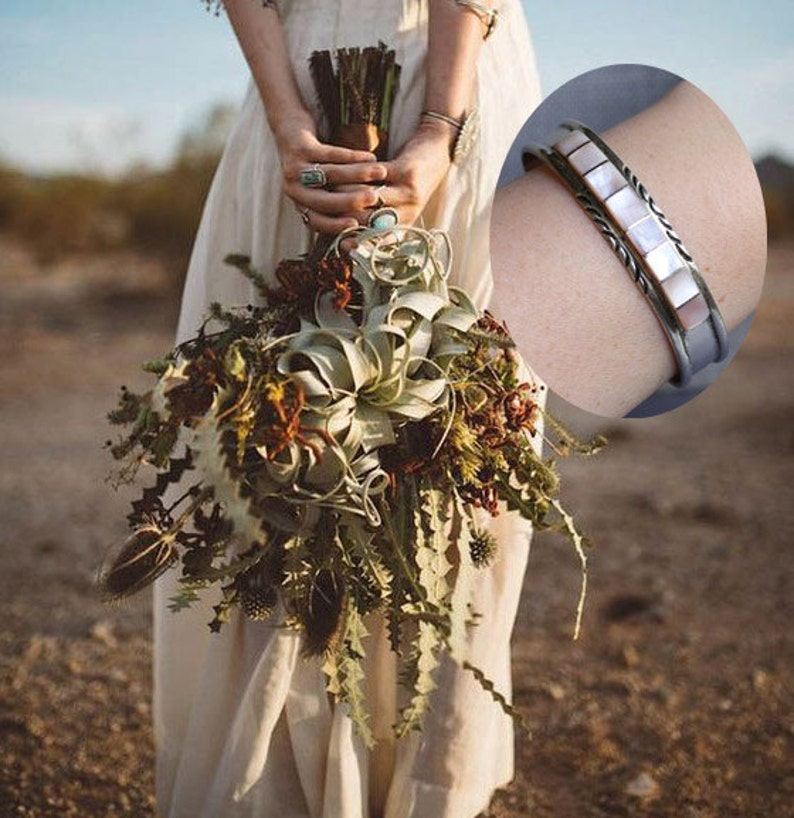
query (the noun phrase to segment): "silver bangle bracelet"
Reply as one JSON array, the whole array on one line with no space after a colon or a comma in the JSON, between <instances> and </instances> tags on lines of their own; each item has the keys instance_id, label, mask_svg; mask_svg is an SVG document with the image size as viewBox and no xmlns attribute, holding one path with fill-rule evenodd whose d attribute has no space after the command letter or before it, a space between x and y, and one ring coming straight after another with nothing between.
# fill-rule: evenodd
<instances>
[{"instance_id":1,"label":"silver bangle bracelet","mask_svg":"<svg viewBox=\"0 0 794 818\"><path fill-rule=\"evenodd\" d=\"M595 133L581 123L570 121L563 123L560 133L552 138L552 148L542 145L529 145L527 151L550 167L568 188L599 229L647 299L668 339L676 360L678 372L672 383L682 387L688 384L692 376L713 362L724 360L728 353L727 334L719 308L691 256L661 210L638 179Z\"/></svg>"},{"instance_id":2,"label":"silver bangle bracelet","mask_svg":"<svg viewBox=\"0 0 794 818\"><path fill-rule=\"evenodd\" d=\"M461 121L442 113L433 110L425 109L420 112L420 118L429 118L438 120L450 125L458 132L462 129L465 119Z\"/></svg>"}]
</instances>

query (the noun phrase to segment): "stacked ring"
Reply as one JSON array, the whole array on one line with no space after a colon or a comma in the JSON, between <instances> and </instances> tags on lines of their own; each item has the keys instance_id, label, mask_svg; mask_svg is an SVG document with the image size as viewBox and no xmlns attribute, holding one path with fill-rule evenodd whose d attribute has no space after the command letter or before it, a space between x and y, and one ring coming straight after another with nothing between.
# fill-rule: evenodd
<instances>
[{"instance_id":1,"label":"stacked ring","mask_svg":"<svg viewBox=\"0 0 794 818\"><path fill-rule=\"evenodd\" d=\"M309 212L309 208L300 211L300 215L302 220L305 225L308 225L310 221Z\"/></svg>"},{"instance_id":2,"label":"stacked ring","mask_svg":"<svg viewBox=\"0 0 794 818\"><path fill-rule=\"evenodd\" d=\"M327 177L325 172L316 162L313 166L301 169L299 173L299 181L302 186L308 188L324 188L327 184Z\"/></svg>"}]
</instances>

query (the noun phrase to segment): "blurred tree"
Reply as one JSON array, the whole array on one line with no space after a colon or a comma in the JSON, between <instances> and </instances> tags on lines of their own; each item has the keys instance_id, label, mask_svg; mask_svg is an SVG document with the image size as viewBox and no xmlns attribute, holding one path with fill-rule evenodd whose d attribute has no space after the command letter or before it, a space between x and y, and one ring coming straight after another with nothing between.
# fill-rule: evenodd
<instances>
[{"instance_id":1,"label":"blurred tree","mask_svg":"<svg viewBox=\"0 0 794 818\"><path fill-rule=\"evenodd\" d=\"M125 214L130 226L130 243L138 249L164 257L177 270L174 281L175 288L180 289L204 203L236 110L234 106L219 104L212 107L204 117L181 137L173 162L168 168L158 171L141 170L133 171L118 184L114 197L114 205Z\"/></svg>"},{"instance_id":2,"label":"blurred tree","mask_svg":"<svg viewBox=\"0 0 794 818\"><path fill-rule=\"evenodd\" d=\"M187 161L205 158L209 156L216 157L221 153L227 137L231 129L236 113L236 106L226 103L217 103L209 110L194 127L190 128L180 139L177 151L177 160Z\"/></svg>"},{"instance_id":3,"label":"blurred tree","mask_svg":"<svg viewBox=\"0 0 794 818\"><path fill-rule=\"evenodd\" d=\"M769 241L794 238L794 167L775 156L764 156L755 166L763 193L766 212Z\"/></svg>"}]
</instances>

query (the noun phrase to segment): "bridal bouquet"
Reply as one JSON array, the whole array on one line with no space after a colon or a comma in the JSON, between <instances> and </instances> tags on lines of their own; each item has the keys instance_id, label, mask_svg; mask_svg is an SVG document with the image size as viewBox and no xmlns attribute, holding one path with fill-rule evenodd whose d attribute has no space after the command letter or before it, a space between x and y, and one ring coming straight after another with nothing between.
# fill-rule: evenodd
<instances>
[{"instance_id":1,"label":"bridal bouquet","mask_svg":"<svg viewBox=\"0 0 794 818\"><path fill-rule=\"evenodd\" d=\"M473 572L490 564L499 545L482 524L482 517L511 508L538 527L553 525L553 514L581 552L582 541L556 497L558 482L552 463L542 460L533 444L541 422L536 385L525 378L508 333L492 316L475 308L465 291L449 283L451 253L444 233L400 226L386 231L354 230L357 248L343 252L341 235L320 260L284 260L275 271L275 287L241 255L226 259L257 285L263 305L229 309L215 303L198 335L144 368L158 376L152 390L140 395L124 388L109 421L129 429L111 450L124 463L115 480L131 482L142 463L160 469L155 485L144 490L128 517L131 533L103 573L105 593L117 598L142 588L173 566L182 570L174 610L191 604L205 591L217 594L210 629L218 631L237 607L247 617L301 630L305 653L324 656L329 690L346 703L363 738L370 740L362 685L367 615L379 611L387 620L393 649L402 657L402 679L412 694L398 726L398 734L421 725L441 649L466 666L465 633L472 620L468 593Z\"/></svg>"},{"instance_id":2,"label":"bridal bouquet","mask_svg":"<svg viewBox=\"0 0 794 818\"><path fill-rule=\"evenodd\" d=\"M445 233L401 226L384 230L357 228L331 240L318 239L307 257L282 261L271 276L254 269L246 256L229 256L226 260L256 285L259 303L242 308L214 303L196 336L144 367L157 377L152 389L141 395L123 388L109 420L126 431L110 448L120 465L114 482L133 482L141 464L154 465L159 475L132 505L129 533L102 570L101 585L115 599L140 590L168 570L180 570L175 611L193 604L204 594L213 594L213 632L237 614L301 631L304 653L323 657L329 691L343 701L365 742L372 742L362 687L369 615L384 617L409 697L396 728L399 735L421 726L442 649L472 673L506 711L514 710L479 669L467 663L466 634L476 617L469 604L473 573L487 569L499 546L486 527L488 517L511 509L538 527L558 526L568 534L586 566L582 539L558 499L555 465L539 456L542 421L537 386L523 367L505 328L449 281L453 255ZM309 63L331 141L384 153L400 70L391 51L382 43L375 47L314 53ZM577 444L548 416L557 452Z\"/></svg>"}]
</instances>

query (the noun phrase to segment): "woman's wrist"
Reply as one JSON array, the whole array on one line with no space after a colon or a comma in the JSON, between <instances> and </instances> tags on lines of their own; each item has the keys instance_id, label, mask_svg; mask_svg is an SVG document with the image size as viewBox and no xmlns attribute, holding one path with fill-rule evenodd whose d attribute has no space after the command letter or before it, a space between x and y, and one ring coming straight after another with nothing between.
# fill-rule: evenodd
<instances>
[{"instance_id":1,"label":"woman's wrist","mask_svg":"<svg viewBox=\"0 0 794 818\"><path fill-rule=\"evenodd\" d=\"M652 309L589 216L555 174L542 167L497 191L493 212L490 243L495 285L506 320L540 377L568 401L600 415L622 416L676 374L676 359ZM765 243L762 199L752 162L734 129L712 101L694 87L683 81L652 107L606 132L602 137L650 191L699 267L730 331L756 307L763 279Z\"/></svg>"},{"instance_id":2,"label":"woman's wrist","mask_svg":"<svg viewBox=\"0 0 794 818\"><path fill-rule=\"evenodd\" d=\"M418 181L417 186L426 190L429 196L449 170L452 163L451 154L457 135L452 127L442 122L434 123L420 121L414 133L405 146L401 154L401 158L408 159L411 163L423 168L422 174L424 178Z\"/></svg>"},{"instance_id":3,"label":"woman's wrist","mask_svg":"<svg viewBox=\"0 0 794 818\"><path fill-rule=\"evenodd\" d=\"M316 124L310 113L303 106L295 106L288 113L276 112L270 113L266 107L268 122L280 152L286 151L299 133L309 133L316 136Z\"/></svg>"},{"instance_id":4,"label":"woman's wrist","mask_svg":"<svg viewBox=\"0 0 794 818\"><path fill-rule=\"evenodd\" d=\"M436 144L445 148L447 157L450 157L460 129L440 119L427 117L421 117L411 141L429 146Z\"/></svg>"}]
</instances>

